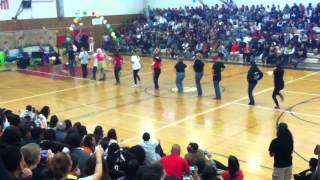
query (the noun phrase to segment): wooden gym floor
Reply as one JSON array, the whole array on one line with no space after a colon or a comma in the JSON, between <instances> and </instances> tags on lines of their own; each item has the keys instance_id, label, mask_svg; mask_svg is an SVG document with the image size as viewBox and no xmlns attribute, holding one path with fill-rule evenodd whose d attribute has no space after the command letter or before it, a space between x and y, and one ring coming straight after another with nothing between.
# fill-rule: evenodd
<instances>
[{"instance_id":1,"label":"wooden gym floor","mask_svg":"<svg viewBox=\"0 0 320 180\"><path fill-rule=\"evenodd\" d=\"M293 134L295 143L294 164L294 174L308 167L306 160L313 156L313 148L319 142L320 110L320 76L318 72L295 70L286 70L285 75L286 86L283 92L285 98L280 110L275 110L271 95L273 87L273 77L265 73L273 70L269 68L261 68L265 75L255 89L256 106L252 107L248 106L246 74L249 66L229 65L223 73L222 88L222 101L213 100L213 89L211 71L211 64L206 64L204 77L202 81L204 92L204 97L200 98L195 97L194 73L191 67L191 62L186 62L188 66L186 78L184 82L187 93L180 95L172 91L175 86L175 80L174 61L164 61L160 81L160 91L154 91L152 81L151 58L143 58L143 68L140 74L142 81L142 88L131 88L133 82L130 64L127 57L121 76L121 85L116 87L112 70L110 64L106 82L102 82L78 78L55 80L45 77L23 74L13 71L0 73L0 107L5 107L17 111L30 104L38 108L49 104L53 114L57 114L61 120L70 119L74 122L82 122L91 133L96 125L103 125L105 132L110 128L116 128L120 142L122 146L133 145L140 142L142 133L146 131L150 132L153 138L160 139L167 154L172 144L177 143L181 145L184 155L188 142L197 142L202 148L214 153L213 158L227 164L227 157L231 154L237 156L241 161L241 168L245 174L245 179L252 180L271 179L273 160L268 153L269 142L277 135L275 129L277 122L286 122Z\"/></svg>"}]
</instances>

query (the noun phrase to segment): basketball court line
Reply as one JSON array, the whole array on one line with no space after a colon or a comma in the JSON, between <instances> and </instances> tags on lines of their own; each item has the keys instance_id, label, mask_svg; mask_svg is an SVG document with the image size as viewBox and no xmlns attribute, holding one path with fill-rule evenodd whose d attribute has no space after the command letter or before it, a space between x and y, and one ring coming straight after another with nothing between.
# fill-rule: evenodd
<instances>
[{"instance_id":1,"label":"basketball court line","mask_svg":"<svg viewBox=\"0 0 320 180\"><path fill-rule=\"evenodd\" d=\"M295 91L283 90L281 91L294 94L306 95L313 96L318 96L316 97L320 96L320 94L308 93Z\"/></svg>"},{"instance_id":2,"label":"basketball court line","mask_svg":"<svg viewBox=\"0 0 320 180\"><path fill-rule=\"evenodd\" d=\"M156 132L169 128L176 125L197 117L214 111L221 109L228 106L239 102L244 100L248 98L247 95L245 96L240 98L233 101L231 101L216 107L208 109L209 110L204 111L191 115L188 116L182 119L175 121L164 126L158 128L153 131L153 133ZM318 73L319 72L313 72L296 79L286 82L285 84L290 84L300 80L314 75ZM135 136L131 138L124 140L123 143L127 143L135 140L139 138L140 138L141 135L137 136ZM256 95L262 94L273 89L273 87L272 87L260 91L256 93L253 94Z\"/></svg>"},{"instance_id":3,"label":"basketball court line","mask_svg":"<svg viewBox=\"0 0 320 180\"><path fill-rule=\"evenodd\" d=\"M70 88L68 88L60 90L48 92L26 97L14 99L1 102L0 103L1 104L6 104L19 101L30 99L38 97L46 96L47 95L51 95L57 93L73 90L77 89L94 85L99 84L103 84L103 82L106 82L114 80L115 79L108 79L105 81L97 81L93 80L94 82L89 84L78 86ZM147 72L138 74L141 76L151 74L154 72L152 71ZM131 76L133 75L128 75L121 78L122 79L134 78ZM172 68L167 68L165 69L161 70L164 71L172 70ZM47 74L51 74L53 73L49 73ZM81 77L80 79L82 79Z\"/></svg>"},{"instance_id":4,"label":"basketball court line","mask_svg":"<svg viewBox=\"0 0 320 180\"><path fill-rule=\"evenodd\" d=\"M320 118L320 115L316 115L308 113L304 113L292 111L280 109L276 109L264 106L256 105L252 106L246 105L248 104L241 103L235 102L237 103L233 103L235 104L247 107L251 107L254 108L264 110L275 112L279 112L291 114L302 115L302 116L313 117Z\"/></svg>"},{"instance_id":5,"label":"basketball court line","mask_svg":"<svg viewBox=\"0 0 320 180\"><path fill-rule=\"evenodd\" d=\"M302 80L315 82L320 82L320 80L316 79L304 79Z\"/></svg>"},{"instance_id":6,"label":"basketball court line","mask_svg":"<svg viewBox=\"0 0 320 180\"><path fill-rule=\"evenodd\" d=\"M57 93L73 90L85 87L91 86L97 83L90 83L92 84L83 85L70 88L63 89L61 90L53 91L45 93L37 94L38 95L29 96L21 98L14 99L1 102L0 103L0 104L4 104L20 101L34 98L39 97L45 96L47 95L51 95Z\"/></svg>"}]
</instances>

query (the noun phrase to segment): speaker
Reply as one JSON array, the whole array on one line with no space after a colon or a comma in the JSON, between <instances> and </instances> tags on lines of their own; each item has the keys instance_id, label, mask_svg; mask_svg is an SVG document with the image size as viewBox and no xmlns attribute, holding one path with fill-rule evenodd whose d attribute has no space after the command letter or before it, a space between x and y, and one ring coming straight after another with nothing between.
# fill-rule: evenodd
<instances>
[{"instance_id":1,"label":"speaker","mask_svg":"<svg viewBox=\"0 0 320 180\"><path fill-rule=\"evenodd\" d=\"M26 9L29 8L31 8L32 1L30 0L23 0L22 3L22 7Z\"/></svg>"}]
</instances>

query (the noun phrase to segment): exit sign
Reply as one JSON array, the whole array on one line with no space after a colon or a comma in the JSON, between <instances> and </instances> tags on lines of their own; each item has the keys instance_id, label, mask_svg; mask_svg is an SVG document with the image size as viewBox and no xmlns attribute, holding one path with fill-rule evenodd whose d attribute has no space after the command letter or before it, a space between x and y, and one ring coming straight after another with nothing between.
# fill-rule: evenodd
<instances>
[{"instance_id":1,"label":"exit sign","mask_svg":"<svg viewBox=\"0 0 320 180\"><path fill-rule=\"evenodd\" d=\"M9 8L9 0L0 0L0 10L8 10Z\"/></svg>"}]
</instances>

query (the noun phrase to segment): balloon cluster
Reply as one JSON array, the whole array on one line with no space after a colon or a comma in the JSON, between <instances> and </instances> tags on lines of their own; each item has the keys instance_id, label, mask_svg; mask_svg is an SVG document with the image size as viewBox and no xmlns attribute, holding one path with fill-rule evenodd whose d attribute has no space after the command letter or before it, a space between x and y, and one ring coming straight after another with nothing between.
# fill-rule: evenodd
<instances>
[{"instance_id":1,"label":"balloon cluster","mask_svg":"<svg viewBox=\"0 0 320 180\"><path fill-rule=\"evenodd\" d=\"M109 23L108 22L102 14L94 11L85 11L81 12L79 9L75 14L77 15L73 18L72 24L69 27L69 35L67 35L66 40L67 43L71 42L72 38L71 34L77 27L78 26L84 26L84 24L85 23L81 22L83 16L88 16L95 17L100 19L103 25L105 25L106 28L110 34L113 39L117 39L117 37L114 31L113 30L112 25Z\"/></svg>"}]
</instances>

